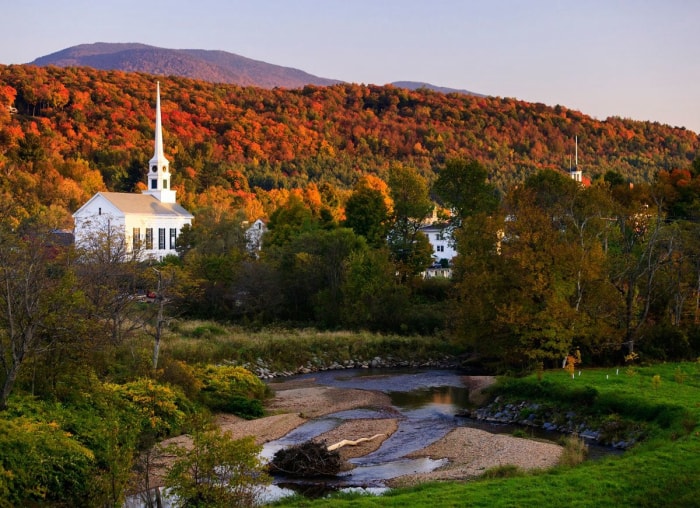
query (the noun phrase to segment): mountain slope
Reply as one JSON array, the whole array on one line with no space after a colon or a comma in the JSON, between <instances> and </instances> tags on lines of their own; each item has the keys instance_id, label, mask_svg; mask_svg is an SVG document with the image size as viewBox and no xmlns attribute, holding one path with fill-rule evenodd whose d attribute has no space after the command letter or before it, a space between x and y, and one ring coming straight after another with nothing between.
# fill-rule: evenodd
<instances>
[{"instance_id":1,"label":"mountain slope","mask_svg":"<svg viewBox=\"0 0 700 508\"><path fill-rule=\"evenodd\" d=\"M74 46L36 59L30 64L39 66L78 67L84 66L104 70L118 70L130 72L140 72L157 75L173 75L206 81L269 88L279 87L286 88L298 88L309 84L321 86L336 84L341 81L311 75L298 69L271 64L222 51L186 49L167 49L136 43L97 43Z\"/></svg>"},{"instance_id":2,"label":"mountain slope","mask_svg":"<svg viewBox=\"0 0 700 508\"><path fill-rule=\"evenodd\" d=\"M437 86L429 83L409 81L396 81L391 83L391 85L400 88L405 88L411 90L417 90L423 88L446 94L453 93L457 93L485 97L486 95L473 92L468 90Z\"/></svg>"}]
</instances>

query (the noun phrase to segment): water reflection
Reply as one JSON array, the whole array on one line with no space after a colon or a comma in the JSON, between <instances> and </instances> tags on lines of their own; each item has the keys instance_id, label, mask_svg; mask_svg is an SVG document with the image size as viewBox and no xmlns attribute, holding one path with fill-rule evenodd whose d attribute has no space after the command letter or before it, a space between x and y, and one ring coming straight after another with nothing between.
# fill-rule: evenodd
<instances>
[{"instance_id":1,"label":"water reflection","mask_svg":"<svg viewBox=\"0 0 700 508\"><path fill-rule=\"evenodd\" d=\"M445 386L424 388L409 391L396 391L388 392L393 405L405 409L415 409L423 407L428 404L438 406L445 406L445 409L453 412L459 408L467 407L469 403L469 390L465 387Z\"/></svg>"}]
</instances>

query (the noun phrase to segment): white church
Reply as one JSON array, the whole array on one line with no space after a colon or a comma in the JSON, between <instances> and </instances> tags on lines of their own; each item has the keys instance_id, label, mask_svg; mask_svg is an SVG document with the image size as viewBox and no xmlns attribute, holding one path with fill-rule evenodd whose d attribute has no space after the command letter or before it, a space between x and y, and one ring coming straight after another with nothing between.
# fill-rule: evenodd
<instances>
[{"instance_id":1,"label":"white church","mask_svg":"<svg viewBox=\"0 0 700 508\"><path fill-rule=\"evenodd\" d=\"M193 215L176 202L176 191L171 189L169 161L165 157L163 149L159 83L157 86L154 155L150 161L146 184L148 188L140 194L109 192L99 192L73 214L75 226L74 233L76 247L88 246L95 236L104 233L118 235L123 238L127 252L137 253L140 259L162 260L167 255L176 254L175 245L183 226L191 224Z\"/></svg>"}]
</instances>

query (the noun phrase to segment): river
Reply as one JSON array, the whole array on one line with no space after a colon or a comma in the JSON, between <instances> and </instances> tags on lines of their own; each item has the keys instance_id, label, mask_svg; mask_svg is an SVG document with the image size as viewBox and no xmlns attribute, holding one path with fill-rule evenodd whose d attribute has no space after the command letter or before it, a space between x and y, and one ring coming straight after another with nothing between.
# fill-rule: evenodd
<instances>
[{"instance_id":1,"label":"river","mask_svg":"<svg viewBox=\"0 0 700 508\"><path fill-rule=\"evenodd\" d=\"M297 381L312 378L317 385L339 388L348 388L382 392L391 398L391 407L355 409L334 413L313 419L290 432L282 438L265 444L261 455L269 460L280 449L312 439L333 429L347 420L395 418L399 428L372 453L348 460L354 468L334 478L307 480L276 476L272 485L266 491L264 500L269 501L297 492L310 497L315 497L339 490L358 489L374 493L386 491L386 481L407 474L432 471L445 463L445 459L407 458L408 454L421 449L442 438L457 426L471 426L494 433L513 433L515 426L488 424L455 416L459 410L469 406L469 390L464 383L465 372L453 370L348 369L318 372L296 376ZM528 429L529 434L556 442L561 436L557 433ZM608 449L589 445L594 457L606 454ZM274 388L275 380L269 383ZM289 381L289 377L280 381Z\"/></svg>"}]
</instances>

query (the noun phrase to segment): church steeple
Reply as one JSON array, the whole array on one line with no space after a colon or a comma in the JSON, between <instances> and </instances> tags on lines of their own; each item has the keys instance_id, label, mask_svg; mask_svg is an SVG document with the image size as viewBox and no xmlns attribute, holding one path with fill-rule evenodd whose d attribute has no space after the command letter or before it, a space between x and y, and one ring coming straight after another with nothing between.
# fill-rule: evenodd
<instances>
[{"instance_id":1,"label":"church steeple","mask_svg":"<svg viewBox=\"0 0 700 508\"><path fill-rule=\"evenodd\" d=\"M574 168L570 168L570 175L572 179L582 184L582 171L578 165L578 139L576 135L575 140L575 163L573 167Z\"/></svg>"},{"instance_id":2,"label":"church steeple","mask_svg":"<svg viewBox=\"0 0 700 508\"><path fill-rule=\"evenodd\" d=\"M155 130L154 153L153 157L149 162L149 167L147 179L147 189L142 193L152 195L164 203L175 203L175 191L170 189L170 177L169 162L165 157L163 149L163 144L160 101L160 88L158 82L157 87L155 126Z\"/></svg>"}]
</instances>

